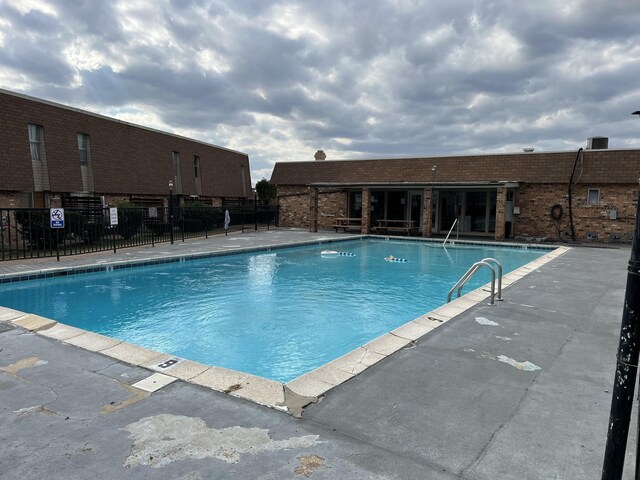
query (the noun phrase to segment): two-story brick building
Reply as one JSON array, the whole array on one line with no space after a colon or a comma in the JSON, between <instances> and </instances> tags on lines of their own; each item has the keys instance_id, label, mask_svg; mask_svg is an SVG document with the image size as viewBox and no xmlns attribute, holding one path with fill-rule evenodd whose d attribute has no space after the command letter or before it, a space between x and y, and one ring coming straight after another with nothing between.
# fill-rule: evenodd
<instances>
[{"instance_id":1,"label":"two-story brick building","mask_svg":"<svg viewBox=\"0 0 640 480\"><path fill-rule=\"evenodd\" d=\"M6 208L105 205L120 201L132 201L141 205L166 205L171 181L174 198L181 203L197 200L205 204L218 205L241 202L251 196L251 181L248 156L243 153L125 122L93 113L0 89L0 207Z\"/></svg>"},{"instance_id":2,"label":"two-story brick building","mask_svg":"<svg viewBox=\"0 0 640 480\"><path fill-rule=\"evenodd\" d=\"M406 232L427 236L448 234L455 222L454 234L499 239L521 237L556 240L630 241L633 234L640 173L640 150L607 149L608 139L595 136L584 150L563 152L526 152L507 154L335 161L326 160L323 151L316 152L316 161L280 162L275 165L270 182L277 184L281 226L309 227L312 231L335 226L338 218L361 219L351 223L362 233L386 232L389 224L412 226Z\"/></svg>"}]
</instances>

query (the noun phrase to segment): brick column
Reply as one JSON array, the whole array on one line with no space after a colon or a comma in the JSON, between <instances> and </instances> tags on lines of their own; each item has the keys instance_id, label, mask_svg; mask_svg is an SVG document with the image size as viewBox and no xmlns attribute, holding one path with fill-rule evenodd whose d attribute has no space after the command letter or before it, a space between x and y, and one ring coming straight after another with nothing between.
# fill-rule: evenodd
<instances>
[{"instance_id":1,"label":"brick column","mask_svg":"<svg viewBox=\"0 0 640 480\"><path fill-rule=\"evenodd\" d=\"M497 188L496 210L495 231L495 240L505 240L505 213L506 207L507 189L504 185Z\"/></svg>"},{"instance_id":2,"label":"brick column","mask_svg":"<svg viewBox=\"0 0 640 480\"><path fill-rule=\"evenodd\" d=\"M432 208L433 188L425 188L423 192L423 204L422 227L422 237L430 237L432 234L431 228L432 220Z\"/></svg>"},{"instance_id":3,"label":"brick column","mask_svg":"<svg viewBox=\"0 0 640 480\"><path fill-rule=\"evenodd\" d=\"M310 188L309 197L309 206L310 210L309 223L309 232L318 232L318 188Z\"/></svg>"},{"instance_id":4,"label":"brick column","mask_svg":"<svg viewBox=\"0 0 640 480\"><path fill-rule=\"evenodd\" d=\"M370 190L367 188L362 188L362 205L361 209L362 213L361 224L361 234L370 234L370 210L371 206L370 195Z\"/></svg>"}]
</instances>

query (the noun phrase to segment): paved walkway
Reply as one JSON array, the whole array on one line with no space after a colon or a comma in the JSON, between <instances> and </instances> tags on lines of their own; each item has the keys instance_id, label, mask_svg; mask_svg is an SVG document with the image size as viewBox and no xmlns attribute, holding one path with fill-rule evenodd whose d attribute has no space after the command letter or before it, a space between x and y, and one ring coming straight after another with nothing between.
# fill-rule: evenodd
<instances>
[{"instance_id":1,"label":"paved walkway","mask_svg":"<svg viewBox=\"0 0 640 480\"><path fill-rule=\"evenodd\" d=\"M192 480L213 478L316 479L599 479L606 435L629 249L575 248L507 288L498 306L478 305L328 393L321 402L306 408L301 418L179 380L152 393L131 386L152 372L0 323L0 466L1 479L130 479L147 478ZM333 233L310 234L298 231L276 230L132 250L93 255L92 261L134 259L185 251L229 250L233 246L335 238ZM33 271L35 262L0 263L0 273ZM88 257L68 257L59 262L69 267L87 263ZM38 260L36 270L58 265L55 260Z\"/></svg>"}]
</instances>

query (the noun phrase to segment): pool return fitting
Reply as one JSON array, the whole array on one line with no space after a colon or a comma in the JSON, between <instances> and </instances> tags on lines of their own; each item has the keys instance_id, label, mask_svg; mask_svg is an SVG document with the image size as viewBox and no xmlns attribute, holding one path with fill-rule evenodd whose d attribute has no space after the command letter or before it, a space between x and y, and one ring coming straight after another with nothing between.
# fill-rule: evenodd
<instances>
[{"instance_id":1,"label":"pool return fitting","mask_svg":"<svg viewBox=\"0 0 640 480\"><path fill-rule=\"evenodd\" d=\"M461 297L461 291L464 286L483 265L491 270L491 290L490 305L495 305L495 296L496 268L498 272L498 281L497 300L500 301L502 300L501 292L503 271L502 266L496 259L490 258L484 258L484 259L473 264L448 293L447 303L451 302L453 292L457 290L457 297Z\"/></svg>"}]
</instances>

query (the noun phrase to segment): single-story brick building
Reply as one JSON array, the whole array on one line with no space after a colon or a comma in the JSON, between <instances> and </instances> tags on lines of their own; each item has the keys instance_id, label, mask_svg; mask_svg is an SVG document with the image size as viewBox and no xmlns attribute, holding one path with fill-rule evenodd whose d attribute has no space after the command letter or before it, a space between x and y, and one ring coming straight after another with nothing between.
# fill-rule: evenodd
<instances>
[{"instance_id":1,"label":"single-story brick building","mask_svg":"<svg viewBox=\"0 0 640 480\"><path fill-rule=\"evenodd\" d=\"M93 113L0 89L0 208L104 206L119 201L131 201L143 206L166 206L171 180L176 203L195 201L216 206L241 203L251 196L251 181L248 156L243 153L125 122Z\"/></svg>"},{"instance_id":2,"label":"single-story brick building","mask_svg":"<svg viewBox=\"0 0 640 480\"><path fill-rule=\"evenodd\" d=\"M555 240L630 241L633 234L640 173L640 149L608 149L608 139L595 136L584 150L560 152L541 152L525 151L521 153L361 160L327 160L323 151L317 151L315 161L277 162L270 181L277 184L281 226L307 227L311 230L345 227L363 233L394 233L417 234L424 236L445 235L452 229L461 236L476 236L498 239L521 237Z\"/></svg>"}]
</instances>

